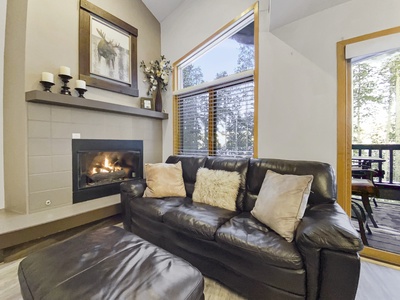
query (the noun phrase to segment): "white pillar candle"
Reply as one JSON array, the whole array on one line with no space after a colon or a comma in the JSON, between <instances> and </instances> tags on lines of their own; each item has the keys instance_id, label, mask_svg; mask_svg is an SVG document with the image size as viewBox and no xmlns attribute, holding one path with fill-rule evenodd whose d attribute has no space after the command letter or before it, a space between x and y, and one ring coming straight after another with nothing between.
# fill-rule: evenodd
<instances>
[{"instance_id":1,"label":"white pillar candle","mask_svg":"<svg viewBox=\"0 0 400 300\"><path fill-rule=\"evenodd\" d=\"M76 80L76 88L86 89L86 82L83 80Z\"/></svg>"},{"instance_id":2,"label":"white pillar candle","mask_svg":"<svg viewBox=\"0 0 400 300\"><path fill-rule=\"evenodd\" d=\"M70 70L70 68L65 66L60 66L59 73L61 75L66 75L70 76L71 75Z\"/></svg>"},{"instance_id":3,"label":"white pillar candle","mask_svg":"<svg viewBox=\"0 0 400 300\"><path fill-rule=\"evenodd\" d=\"M52 73L46 72L42 72L42 81L54 83L54 75Z\"/></svg>"}]
</instances>

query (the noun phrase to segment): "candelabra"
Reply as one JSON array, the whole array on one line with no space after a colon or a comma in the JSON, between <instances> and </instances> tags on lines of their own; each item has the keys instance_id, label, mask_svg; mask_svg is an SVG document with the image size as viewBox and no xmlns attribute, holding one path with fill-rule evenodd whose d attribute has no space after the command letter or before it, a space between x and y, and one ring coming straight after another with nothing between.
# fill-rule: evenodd
<instances>
[{"instance_id":1,"label":"candelabra","mask_svg":"<svg viewBox=\"0 0 400 300\"><path fill-rule=\"evenodd\" d=\"M40 81L40 82L43 86L44 87L44 91L52 93L51 92L51 88L54 84L53 82L45 81Z\"/></svg>"},{"instance_id":2,"label":"candelabra","mask_svg":"<svg viewBox=\"0 0 400 300\"><path fill-rule=\"evenodd\" d=\"M84 98L86 98L83 96L84 94L87 90L88 89L80 88L75 88L75 89L79 94L79 96L77 97Z\"/></svg>"},{"instance_id":3,"label":"candelabra","mask_svg":"<svg viewBox=\"0 0 400 300\"><path fill-rule=\"evenodd\" d=\"M65 84L62 87L62 88L60 93L66 95L70 95L71 97L71 92L68 90L70 89L67 85L70 79L72 79L72 76L67 75L63 74L59 74L59 76L63 82Z\"/></svg>"}]
</instances>

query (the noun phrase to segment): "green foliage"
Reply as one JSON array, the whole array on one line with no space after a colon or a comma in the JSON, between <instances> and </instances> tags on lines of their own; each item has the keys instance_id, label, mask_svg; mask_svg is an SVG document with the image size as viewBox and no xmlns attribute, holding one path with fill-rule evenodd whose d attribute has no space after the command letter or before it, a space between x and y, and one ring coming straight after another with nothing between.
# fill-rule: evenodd
<instances>
[{"instance_id":1,"label":"green foliage","mask_svg":"<svg viewBox=\"0 0 400 300\"><path fill-rule=\"evenodd\" d=\"M352 64L353 116L353 143L400 143L400 96L396 89L399 89L397 79L400 75L400 53L392 51L365 59L359 62Z\"/></svg>"}]
</instances>

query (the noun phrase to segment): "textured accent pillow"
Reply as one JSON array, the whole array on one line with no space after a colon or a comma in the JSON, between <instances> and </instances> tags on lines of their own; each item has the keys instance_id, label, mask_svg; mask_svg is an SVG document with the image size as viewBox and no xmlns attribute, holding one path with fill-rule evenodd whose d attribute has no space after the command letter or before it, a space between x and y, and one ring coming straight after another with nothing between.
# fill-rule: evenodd
<instances>
[{"instance_id":1,"label":"textured accent pillow","mask_svg":"<svg viewBox=\"0 0 400 300\"><path fill-rule=\"evenodd\" d=\"M180 161L175 164L159 163L153 164L145 163L145 171L147 188L145 189L144 196L145 197L161 198L166 197L186 197L186 192L183 179L181 162Z\"/></svg>"},{"instance_id":2,"label":"textured accent pillow","mask_svg":"<svg viewBox=\"0 0 400 300\"><path fill-rule=\"evenodd\" d=\"M232 172L221 170L212 170L205 168L200 168L197 173L193 196L193 201L223 208L232 211L236 211L236 200L238 193L240 182L240 175L237 171Z\"/></svg>"},{"instance_id":3,"label":"textured accent pillow","mask_svg":"<svg viewBox=\"0 0 400 300\"><path fill-rule=\"evenodd\" d=\"M265 177L254 207L251 213L254 217L283 237L289 242L293 241L295 231L300 221L304 214L307 204L313 179L313 175L292 175L288 174L284 175L268 170Z\"/></svg>"}]
</instances>

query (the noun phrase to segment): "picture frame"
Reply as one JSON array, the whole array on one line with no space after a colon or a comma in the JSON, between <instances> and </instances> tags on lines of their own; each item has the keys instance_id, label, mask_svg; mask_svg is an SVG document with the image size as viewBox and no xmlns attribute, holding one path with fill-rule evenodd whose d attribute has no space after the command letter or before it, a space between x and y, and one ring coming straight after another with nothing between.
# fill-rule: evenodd
<instances>
[{"instance_id":1,"label":"picture frame","mask_svg":"<svg viewBox=\"0 0 400 300\"><path fill-rule=\"evenodd\" d=\"M137 42L138 30L134 27L123 21L86 0L80 0L79 60L79 78L86 81L86 85L136 97L139 95L137 79Z\"/></svg>"},{"instance_id":2,"label":"picture frame","mask_svg":"<svg viewBox=\"0 0 400 300\"><path fill-rule=\"evenodd\" d=\"M140 107L143 109L154 110L154 102L153 98L143 97L141 97L140 100Z\"/></svg>"}]
</instances>

